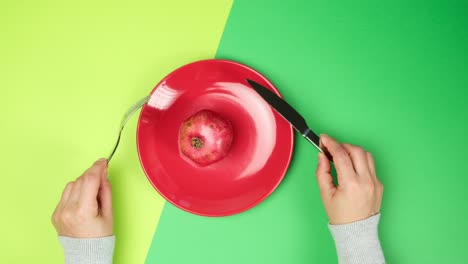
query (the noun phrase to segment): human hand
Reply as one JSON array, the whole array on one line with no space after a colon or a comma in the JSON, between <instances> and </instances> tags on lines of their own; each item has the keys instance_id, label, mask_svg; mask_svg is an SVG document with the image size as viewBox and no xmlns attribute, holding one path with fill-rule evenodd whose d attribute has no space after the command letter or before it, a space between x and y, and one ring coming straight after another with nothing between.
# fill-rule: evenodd
<instances>
[{"instance_id":1,"label":"human hand","mask_svg":"<svg viewBox=\"0 0 468 264\"><path fill-rule=\"evenodd\" d=\"M52 216L52 222L57 231L58 235L63 236L79 238L93 238L113 235L113 218L112 207L111 186L107 176L107 162L104 158L97 161L78 178L75 182L71 182L66 185L61 198Z\"/></svg>"},{"instance_id":2,"label":"human hand","mask_svg":"<svg viewBox=\"0 0 468 264\"><path fill-rule=\"evenodd\" d=\"M341 144L332 138L326 135L321 135L321 143L329 152L332 155L337 173L338 182L338 186L334 185L331 173L331 165L328 159L323 153L319 153L319 161L316 174L321 196L327 214L329 218L330 224L336 225L349 223L365 219L373 215L377 214L380 210L383 192L383 186L376 176L374 161L372 155L364 150L360 147L347 144Z\"/></svg>"}]
</instances>

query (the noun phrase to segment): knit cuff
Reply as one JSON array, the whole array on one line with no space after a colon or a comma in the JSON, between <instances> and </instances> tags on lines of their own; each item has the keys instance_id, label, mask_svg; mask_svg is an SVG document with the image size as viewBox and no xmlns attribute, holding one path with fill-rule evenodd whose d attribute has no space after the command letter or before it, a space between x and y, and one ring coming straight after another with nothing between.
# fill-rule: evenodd
<instances>
[{"instance_id":1,"label":"knit cuff","mask_svg":"<svg viewBox=\"0 0 468 264\"><path fill-rule=\"evenodd\" d=\"M363 220L347 224L337 225L329 225L329 228L335 241L339 262L341 264L381 264L385 262L378 235L378 225L380 217L380 213Z\"/></svg>"},{"instance_id":2,"label":"knit cuff","mask_svg":"<svg viewBox=\"0 0 468 264\"><path fill-rule=\"evenodd\" d=\"M59 236L59 240L63 248L65 257L65 264L112 264L113 253L114 249L115 240L115 236L102 237L98 238L74 238L62 236Z\"/></svg>"}]
</instances>

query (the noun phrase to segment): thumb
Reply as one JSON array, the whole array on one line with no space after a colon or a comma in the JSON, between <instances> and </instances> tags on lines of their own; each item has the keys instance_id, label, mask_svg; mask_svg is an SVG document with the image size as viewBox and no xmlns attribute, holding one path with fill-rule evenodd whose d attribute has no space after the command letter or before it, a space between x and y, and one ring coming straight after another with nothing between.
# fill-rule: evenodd
<instances>
[{"instance_id":1,"label":"thumb","mask_svg":"<svg viewBox=\"0 0 468 264\"><path fill-rule=\"evenodd\" d=\"M330 163L328 159L324 154L320 152L318 155L318 164L317 168L316 173L317 180L322 198L327 197L333 194L336 189L335 184L334 186L333 179L331 173L331 167Z\"/></svg>"}]
</instances>

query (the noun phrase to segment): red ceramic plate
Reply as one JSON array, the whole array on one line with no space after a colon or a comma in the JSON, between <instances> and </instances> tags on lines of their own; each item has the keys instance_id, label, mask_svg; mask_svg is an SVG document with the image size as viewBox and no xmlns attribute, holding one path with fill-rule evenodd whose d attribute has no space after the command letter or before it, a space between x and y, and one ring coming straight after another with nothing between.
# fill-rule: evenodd
<instances>
[{"instance_id":1,"label":"red ceramic plate","mask_svg":"<svg viewBox=\"0 0 468 264\"><path fill-rule=\"evenodd\" d=\"M149 103L143 107L139 119L137 133L137 143L140 160L147 177L157 191L167 200L176 206L191 213L206 216L228 216L248 210L261 202L274 191L284 176L291 160L293 145L293 128L267 104L246 82L246 77L262 84L278 94L278 90L263 76L251 68L235 62L223 60L203 60L186 65L176 70L163 79L152 91ZM230 121L234 130L234 136L229 154L221 160L206 167L200 167L183 156L179 149L178 142L179 129L184 120L202 109L208 109L216 112Z\"/></svg>"}]
</instances>

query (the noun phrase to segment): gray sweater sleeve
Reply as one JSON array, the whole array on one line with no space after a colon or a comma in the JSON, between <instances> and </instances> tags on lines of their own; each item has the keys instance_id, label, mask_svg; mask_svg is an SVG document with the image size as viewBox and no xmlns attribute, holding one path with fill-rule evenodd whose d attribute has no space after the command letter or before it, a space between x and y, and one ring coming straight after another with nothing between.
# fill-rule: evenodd
<instances>
[{"instance_id":1,"label":"gray sweater sleeve","mask_svg":"<svg viewBox=\"0 0 468 264\"><path fill-rule=\"evenodd\" d=\"M381 264L385 263L383 254L378 236L378 225L380 217L380 213L366 219L348 224L338 225L328 225L335 242L339 264Z\"/></svg>"},{"instance_id":2,"label":"gray sweater sleeve","mask_svg":"<svg viewBox=\"0 0 468 264\"><path fill-rule=\"evenodd\" d=\"M112 264L115 240L115 236L102 237L98 238L73 238L69 237L59 236L59 240L63 248L65 257L65 264Z\"/></svg>"}]
</instances>

